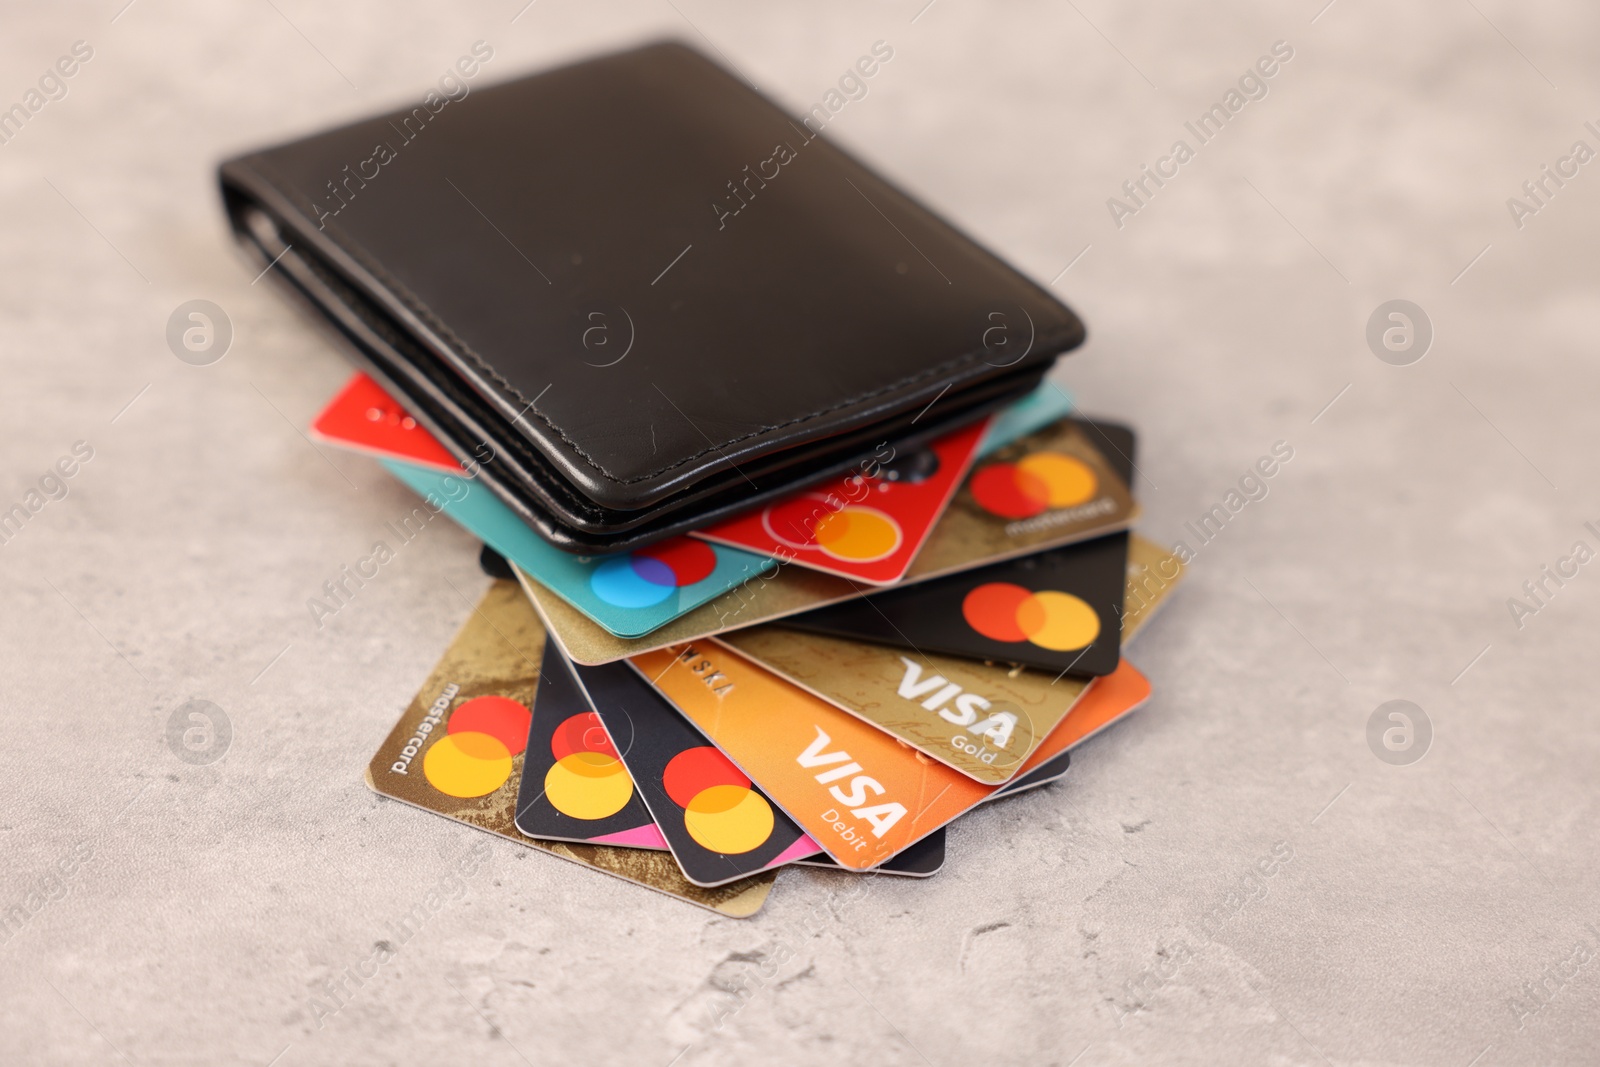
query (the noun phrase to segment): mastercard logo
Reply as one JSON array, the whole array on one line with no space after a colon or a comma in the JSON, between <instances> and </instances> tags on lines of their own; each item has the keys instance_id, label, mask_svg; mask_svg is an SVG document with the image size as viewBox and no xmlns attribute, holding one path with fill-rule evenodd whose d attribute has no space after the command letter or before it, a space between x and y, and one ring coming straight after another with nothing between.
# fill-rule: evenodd
<instances>
[{"instance_id":1,"label":"mastercard logo","mask_svg":"<svg viewBox=\"0 0 1600 1067\"><path fill-rule=\"evenodd\" d=\"M604 819L621 812L633 795L633 783L597 713L587 712L569 717L556 728L549 745L556 762L547 771L544 782L546 798L556 810L569 817L589 821Z\"/></svg>"},{"instance_id":2,"label":"mastercard logo","mask_svg":"<svg viewBox=\"0 0 1600 1067\"><path fill-rule=\"evenodd\" d=\"M712 573L718 563L714 550L703 542L684 537L678 537L602 562L590 575L590 588L599 599L612 606L622 608L639 608L652 606L666 600L678 589L701 581Z\"/></svg>"},{"instance_id":3,"label":"mastercard logo","mask_svg":"<svg viewBox=\"0 0 1600 1067\"><path fill-rule=\"evenodd\" d=\"M993 582L980 585L968 592L962 603L962 614L967 623L981 635L995 641L1009 643L1025 641L1051 651L1075 651L1092 643L1100 633L1101 625L1098 613L1080 597L1057 591L1034 592L1013 583Z\"/></svg>"},{"instance_id":4,"label":"mastercard logo","mask_svg":"<svg viewBox=\"0 0 1600 1067\"><path fill-rule=\"evenodd\" d=\"M530 711L519 702L502 696L487 695L470 699L458 707L447 722L446 734L427 750L423 760L424 777L437 791L456 798L473 798L488 795L504 785L511 775L513 758L524 751L531 722Z\"/></svg>"},{"instance_id":5,"label":"mastercard logo","mask_svg":"<svg viewBox=\"0 0 1600 1067\"><path fill-rule=\"evenodd\" d=\"M684 750L672 758L663 772L663 787L673 803L684 810L686 829L694 841L710 851L726 855L747 853L759 847L771 836L775 821L772 808L765 798L752 790L750 780L719 750L709 745Z\"/></svg>"},{"instance_id":6,"label":"mastercard logo","mask_svg":"<svg viewBox=\"0 0 1600 1067\"><path fill-rule=\"evenodd\" d=\"M793 549L818 551L835 560L856 563L878 562L894 554L905 541L901 525L892 517L879 509L857 504L837 508L822 495L808 494L767 508L762 514L763 527L768 536Z\"/></svg>"},{"instance_id":7,"label":"mastercard logo","mask_svg":"<svg viewBox=\"0 0 1600 1067\"><path fill-rule=\"evenodd\" d=\"M977 503L990 513L1006 519L1023 519L1035 516L1047 510L1076 506L1093 498L1098 488L1098 479L1090 466L1075 457L1056 452L1035 452L1015 463L997 463L984 468L973 477L969 488Z\"/></svg>"}]
</instances>

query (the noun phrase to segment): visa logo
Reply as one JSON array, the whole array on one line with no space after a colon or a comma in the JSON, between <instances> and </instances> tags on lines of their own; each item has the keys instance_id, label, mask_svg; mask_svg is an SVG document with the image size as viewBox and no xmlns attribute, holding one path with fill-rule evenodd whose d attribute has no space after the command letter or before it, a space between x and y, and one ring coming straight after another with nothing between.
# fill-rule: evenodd
<instances>
[{"instance_id":1,"label":"visa logo","mask_svg":"<svg viewBox=\"0 0 1600 1067\"><path fill-rule=\"evenodd\" d=\"M817 783L829 786L830 795L849 810L849 814L870 824L874 836L881 839L908 811L903 805L895 802L868 805L868 794L878 797L886 792L884 786L874 778L862 773L863 768L843 750L831 752L825 751L831 744L831 738L818 725L816 738L797 758L797 763L805 769L829 768L815 775ZM843 787L842 779L850 778L848 793Z\"/></svg>"},{"instance_id":2,"label":"visa logo","mask_svg":"<svg viewBox=\"0 0 1600 1067\"><path fill-rule=\"evenodd\" d=\"M1017 723L1017 715L1006 711L990 712L991 701L977 694L964 691L962 687L936 674L924 678L920 667L908 658L901 656L906 671L898 688L899 697L919 702L924 709L938 712L941 718L958 726L965 727L969 733L986 738L997 748L1006 748ZM945 706L953 700L953 708Z\"/></svg>"}]
</instances>

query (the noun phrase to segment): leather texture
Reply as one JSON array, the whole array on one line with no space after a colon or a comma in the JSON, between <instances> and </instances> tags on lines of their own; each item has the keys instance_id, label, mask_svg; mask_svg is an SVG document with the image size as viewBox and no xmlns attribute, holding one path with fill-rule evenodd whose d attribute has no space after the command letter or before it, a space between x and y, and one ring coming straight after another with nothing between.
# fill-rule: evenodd
<instances>
[{"instance_id":1,"label":"leather texture","mask_svg":"<svg viewBox=\"0 0 1600 1067\"><path fill-rule=\"evenodd\" d=\"M461 458L476 461L486 483L544 536L573 551L616 551L694 527L848 469L881 440L911 444L970 420L1028 389L1085 331L1066 306L696 51L669 42L593 60L370 120L232 160L220 168L225 201L238 237L351 346L352 352Z\"/></svg>"}]
</instances>

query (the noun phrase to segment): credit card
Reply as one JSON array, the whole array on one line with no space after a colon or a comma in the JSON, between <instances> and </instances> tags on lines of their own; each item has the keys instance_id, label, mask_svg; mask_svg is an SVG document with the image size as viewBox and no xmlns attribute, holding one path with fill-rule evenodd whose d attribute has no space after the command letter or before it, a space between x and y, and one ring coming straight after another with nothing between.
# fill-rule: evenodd
<instances>
[{"instance_id":1,"label":"credit card","mask_svg":"<svg viewBox=\"0 0 1600 1067\"><path fill-rule=\"evenodd\" d=\"M490 587L365 770L366 782L375 792L735 918L755 915L767 898L775 875L769 872L711 890L688 883L668 852L600 845L540 842L520 834L513 822L531 715L527 709L536 703L545 635L524 596L514 582L498 581Z\"/></svg>"},{"instance_id":2,"label":"credit card","mask_svg":"<svg viewBox=\"0 0 1600 1067\"><path fill-rule=\"evenodd\" d=\"M428 507L438 508L614 637L637 638L776 567L771 558L686 537L675 537L629 553L588 558L561 551L542 539L488 489L459 471L454 474L385 458L383 465L424 499Z\"/></svg>"},{"instance_id":3,"label":"credit card","mask_svg":"<svg viewBox=\"0 0 1600 1067\"><path fill-rule=\"evenodd\" d=\"M1012 663L1079 676L1099 676L1114 670L1120 657L1120 626L1128 551L1128 534L1124 532L924 582L909 588L888 590L781 620L783 627L929 652Z\"/></svg>"},{"instance_id":4,"label":"credit card","mask_svg":"<svg viewBox=\"0 0 1600 1067\"><path fill-rule=\"evenodd\" d=\"M544 645L515 814L515 825L520 832L537 839L667 850L668 846L604 727L558 648L548 640Z\"/></svg>"},{"instance_id":5,"label":"credit card","mask_svg":"<svg viewBox=\"0 0 1600 1067\"><path fill-rule=\"evenodd\" d=\"M1111 461L1100 451L1101 443L1120 442L1121 451L1132 456L1133 432L1118 425L1067 419L1005 447L995 456L995 463L1012 462L1043 451L1073 458L1092 473L1097 492L1087 504L1034 516L1045 524L1007 534L1014 522L981 509L964 486L935 527L898 589L926 580L1127 528L1138 513L1118 468L1132 470L1131 461L1119 454ZM582 664L604 663L741 627L747 627L858 597L867 590L859 583L786 564L734 588L639 639L621 639L595 625L528 573L519 577L551 633L571 659ZM985 461L973 476L990 466Z\"/></svg>"},{"instance_id":6,"label":"credit card","mask_svg":"<svg viewBox=\"0 0 1600 1067\"><path fill-rule=\"evenodd\" d=\"M1018 439L1038 431L1070 415L1073 410L1073 401L1069 392L1054 382L1046 380L1025 397L996 413L993 417L979 447L978 456L984 458Z\"/></svg>"},{"instance_id":7,"label":"credit card","mask_svg":"<svg viewBox=\"0 0 1600 1067\"><path fill-rule=\"evenodd\" d=\"M889 585L901 580L951 499L975 457L990 422L988 418L942 437L923 448L900 456L887 443L854 474L815 487L755 511L695 532L695 537L780 558L790 563L872 585Z\"/></svg>"},{"instance_id":8,"label":"credit card","mask_svg":"<svg viewBox=\"0 0 1600 1067\"><path fill-rule=\"evenodd\" d=\"M1070 767L1070 752L1063 752L1053 758L1042 763L1034 770L1025 774L1020 774L1005 785L993 791L984 801L986 803L993 800L1011 796L1053 783L1064 777Z\"/></svg>"},{"instance_id":9,"label":"credit card","mask_svg":"<svg viewBox=\"0 0 1600 1067\"><path fill-rule=\"evenodd\" d=\"M609 735L608 750L617 752L686 877L699 886L717 886L818 853L819 846L770 802L732 762L681 717L676 710L624 663L576 668L577 679Z\"/></svg>"},{"instance_id":10,"label":"credit card","mask_svg":"<svg viewBox=\"0 0 1600 1067\"><path fill-rule=\"evenodd\" d=\"M770 625L729 632L712 639L822 699L979 782L995 786L1011 779L1070 711L1085 690L1087 681L1046 671L1002 665L933 653L919 654L888 646L807 633ZM1178 558L1136 534L1131 538L1122 629L1124 642L1181 579L1183 568Z\"/></svg>"},{"instance_id":11,"label":"credit card","mask_svg":"<svg viewBox=\"0 0 1600 1067\"><path fill-rule=\"evenodd\" d=\"M444 447L380 386L366 375L358 372L352 376L312 422L310 435L332 444L384 458L394 458L447 473L462 474L463 467Z\"/></svg>"},{"instance_id":12,"label":"credit card","mask_svg":"<svg viewBox=\"0 0 1600 1067\"><path fill-rule=\"evenodd\" d=\"M1005 446L975 465L911 572L918 578L933 577L1073 543L1128 527L1137 513L1130 490L1134 433L1123 425L1067 418ZM1119 442L1111 452L1102 451L1105 444Z\"/></svg>"}]
</instances>

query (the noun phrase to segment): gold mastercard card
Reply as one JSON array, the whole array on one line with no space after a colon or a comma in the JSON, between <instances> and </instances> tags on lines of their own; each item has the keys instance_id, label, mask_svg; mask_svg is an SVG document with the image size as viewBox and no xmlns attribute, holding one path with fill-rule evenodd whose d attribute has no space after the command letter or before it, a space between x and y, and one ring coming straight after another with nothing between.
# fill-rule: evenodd
<instances>
[{"instance_id":1,"label":"gold mastercard card","mask_svg":"<svg viewBox=\"0 0 1600 1067\"><path fill-rule=\"evenodd\" d=\"M1133 451L1133 432L1113 424L1091 424L1067 417L996 451L975 465L896 588L1128 528L1139 514L1128 487L1130 463L1125 454L1108 458L1093 442L1103 439L1124 454ZM875 589L844 578L796 566L782 565L751 579L644 636L628 640L608 632L518 567L516 574L552 636L575 663L597 665L858 597Z\"/></svg>"},{"instance_id":2,"label":"gold mastercard card","mask_svg":"<svg viewBox=\"0 0 1600 1067\"><path fill-rule=\"evenodd\" d=\"M375 792L731 917L746 918L761 910L776 876L771 871L713 888L703 888L688 882L669 852L591 844L537 841L520 834L514 822L546 634L517 583L501 579L490 587L365 770L366 782Z\"/></svg>"},{"instance_id":3,"label":"gold mastercard card","mask_svg":"<svg viewBox=\"0 0 1600 1067\"><path fill-rule=\"evenodd\" d=\"M754 663L979 782L995 786L1010 780L1075 706L1090 681L1039 670L866 643L772 626L762 626L725 633L713 639ZM1130 538L1122 633L1125 644L1181 579L1184 567L1177 557L1136 534Z\"/></svg>"},{"instance_id":4,"label":"gold mastercard card","mask_svg":"<svg viewBox=\"0 0 1600 1067\"><path fill-rule=\"evenodd\" d=\"M1069 417L1009 444L975 465L907 574L906 582L945 575L1128 528L1137 517L1137 507L1122 471L1124 457L1108 458L1093 443L1090 424ZM1114 441L1125 429L1104 424L1093 428L1099 438Z\"/></svg>"}]
</instances>

